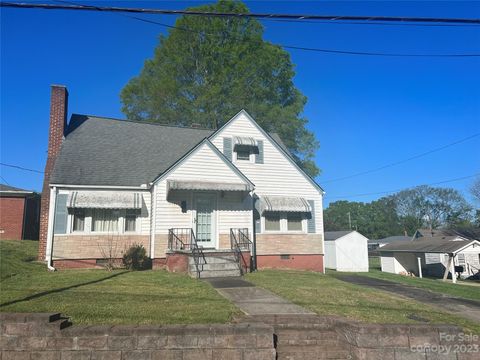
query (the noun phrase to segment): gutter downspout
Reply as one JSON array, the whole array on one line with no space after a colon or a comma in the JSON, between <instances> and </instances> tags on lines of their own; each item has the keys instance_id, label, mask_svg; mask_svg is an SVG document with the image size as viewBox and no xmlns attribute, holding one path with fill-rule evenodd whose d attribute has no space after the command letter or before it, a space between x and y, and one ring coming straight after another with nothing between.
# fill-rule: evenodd
<instances>
[{"instance_id":1,"label":"gutter downspout","mask_svg":"<svg viewBox=\"0 0 480 360\"><path fill-rule=\"evenodd\" d=\"M46 254L47 266L48 270L53 271L57 270L53 266L53 245L55 214L56 201L57 191L57 187L52 187L50 192L49 213L48 224L47 239Z\"/></svg>"},{"instance_id":2,"label":"gutter downspout","mask_svg":"<svg viewBox=\"0 0 480 360\"><path fill-rule=\"evenodd\" d=\"M256 240L256 235L257 231L256 231L255 210L255 203L257 199L256 199L254 191L252 191L252 219L253 225L252 223L253 233L252 235L253 237L252 260L252 270L255 271L257 270L257 261Z\"/></svg>"},{"instance_id":3,"label":"gutter downspout","mask_svg":"<svg viewBox=\"0 0 480 360\"><path fill-rule=\"evenodd\" d=\"M150 257L152 260L152 268L153 266L153 260L155 256L155 241L156 219L156 206L155 208L156 200L156 191L157 187L154 183L152 188L151 195L151 217L150 238Z\"/></svg>"}]
</instances>

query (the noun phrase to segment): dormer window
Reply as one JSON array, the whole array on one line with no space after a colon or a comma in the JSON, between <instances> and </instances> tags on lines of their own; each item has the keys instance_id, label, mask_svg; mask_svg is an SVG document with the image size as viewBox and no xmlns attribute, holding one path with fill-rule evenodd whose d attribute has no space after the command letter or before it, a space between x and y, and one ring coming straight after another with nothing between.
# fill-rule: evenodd
<instances>
[{"instance_id":1,"label":"dormer window","mask_svg":"<svg viewBox=\"0 0 480 360\"><path fill-rule=\"evenodd\" d=\"M234 151L236 154L236 160L245 160L250 161L250 155L253 154L258 153L258 143L254 138L250 137L246 137L235 136L233 139L234 147Z\"/></svg>"},{"instance_id":2,"label":"dormer window","mask_svg":"<svg viewBox=\"0 0 480 360\"><path fill-rule=\"evenodd\" d=\"M237 160L245 160L249 161L250 159L250 150L248 149L236 149L236 156Z\"/></svg>"}]
</instances>

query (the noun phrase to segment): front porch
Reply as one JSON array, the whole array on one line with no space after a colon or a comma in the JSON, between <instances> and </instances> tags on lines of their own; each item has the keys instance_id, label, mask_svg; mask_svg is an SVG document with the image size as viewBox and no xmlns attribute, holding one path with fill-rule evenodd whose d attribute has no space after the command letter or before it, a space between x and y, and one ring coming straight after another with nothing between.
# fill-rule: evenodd
<instances>
[{"instance_id":1,"label":"front porch","mask_svg":"<svg viewBox=\"0 0 480 360\"><path fill-rule=\"evenodd\" d=\"M216 248L204 246L204 242L198 239L193 228L172 228L168 230L168 249L166 255L165 267L169 271L187 273L193 277L200 278L241 276L248 272L252 271L252 248L253 244L249 236L249 228L230 228L230 232L229 236L230 244L229 248Z\"/></svg>"}]
</instances>

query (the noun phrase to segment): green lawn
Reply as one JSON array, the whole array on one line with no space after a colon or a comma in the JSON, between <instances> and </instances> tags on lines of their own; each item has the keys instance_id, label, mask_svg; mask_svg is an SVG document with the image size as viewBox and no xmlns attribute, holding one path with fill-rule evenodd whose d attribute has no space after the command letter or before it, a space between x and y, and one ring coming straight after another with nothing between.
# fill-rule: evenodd
<instances>
[{"instance_id":1,"label":"green lawn","mask_svg":"<svg viewBox=\"0 0 480 360\"><path fill-rule=\"evenodd\" d=\"M441 293L467 299L476 300L480 300L480 286L474 286L480 284L479 282L467 281L458 281L456 285L449 282L444 282L440 279L411 277L389 273L381 272L379 258L374 258L370 257L370 273L359 273L359 275L382 279L426 289L434 292Z\"/></svg>"},{"instance_id":2,"label":"green lawn","mask_svg":"<svg viewBox=\"0 0 480 360\"><path fill-rule=\"evenodd\" d=\"M31 241L0 241L0 269L1 273L0 292L0 312L61 312L71 317L75 324L182 324L205 323L226 323L239 313L233 305L218 294L210 285L181 274L168 273L164 271L150 271L132 272L121 270L110 272L103 270L67 270L51 273L46 270L46 266L34 261L38 243Z\"/></svg>"},{"instance_id":3,"label":"green lawn","mask_svg":"<svg viewBox=\"0 0 480 360\"><path fill-rule=\"evenodd\" d=\"M480 324L448 314L440 310L409 299L404 299L388 293L351 284L339 280L330 274L324 275L312 272L300 271L281 271L266 270L246 275L248 280L277 294L295 303L311 310L321 315L338 315L361 321L380 323L417 323L419 322L410 318L415 317L427 320L431 323L445 323L458 325L469 331L480 333Z\"/></svg>"}]
</instances>

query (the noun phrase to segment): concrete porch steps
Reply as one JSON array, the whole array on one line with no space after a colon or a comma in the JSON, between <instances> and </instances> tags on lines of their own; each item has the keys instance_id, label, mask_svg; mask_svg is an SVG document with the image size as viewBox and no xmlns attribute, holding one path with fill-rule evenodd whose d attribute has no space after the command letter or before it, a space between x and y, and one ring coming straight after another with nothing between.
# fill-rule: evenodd
<instances>
[{"instance_id":1,"label":"concrete porch steps","mask_svg":"<svg viewBox=\"0 0 480 360\"><path fill-rule=\"evenodd\" d=\"M204 253L206 264L200 265L200 278L229 277L237 277L242 275L239 265L232 251L221 251L217 252L211 251L204 251ZM189 257L188 267L190 276L196 277L196 266L193 258Z\"/></svg>"}]
</instances>

